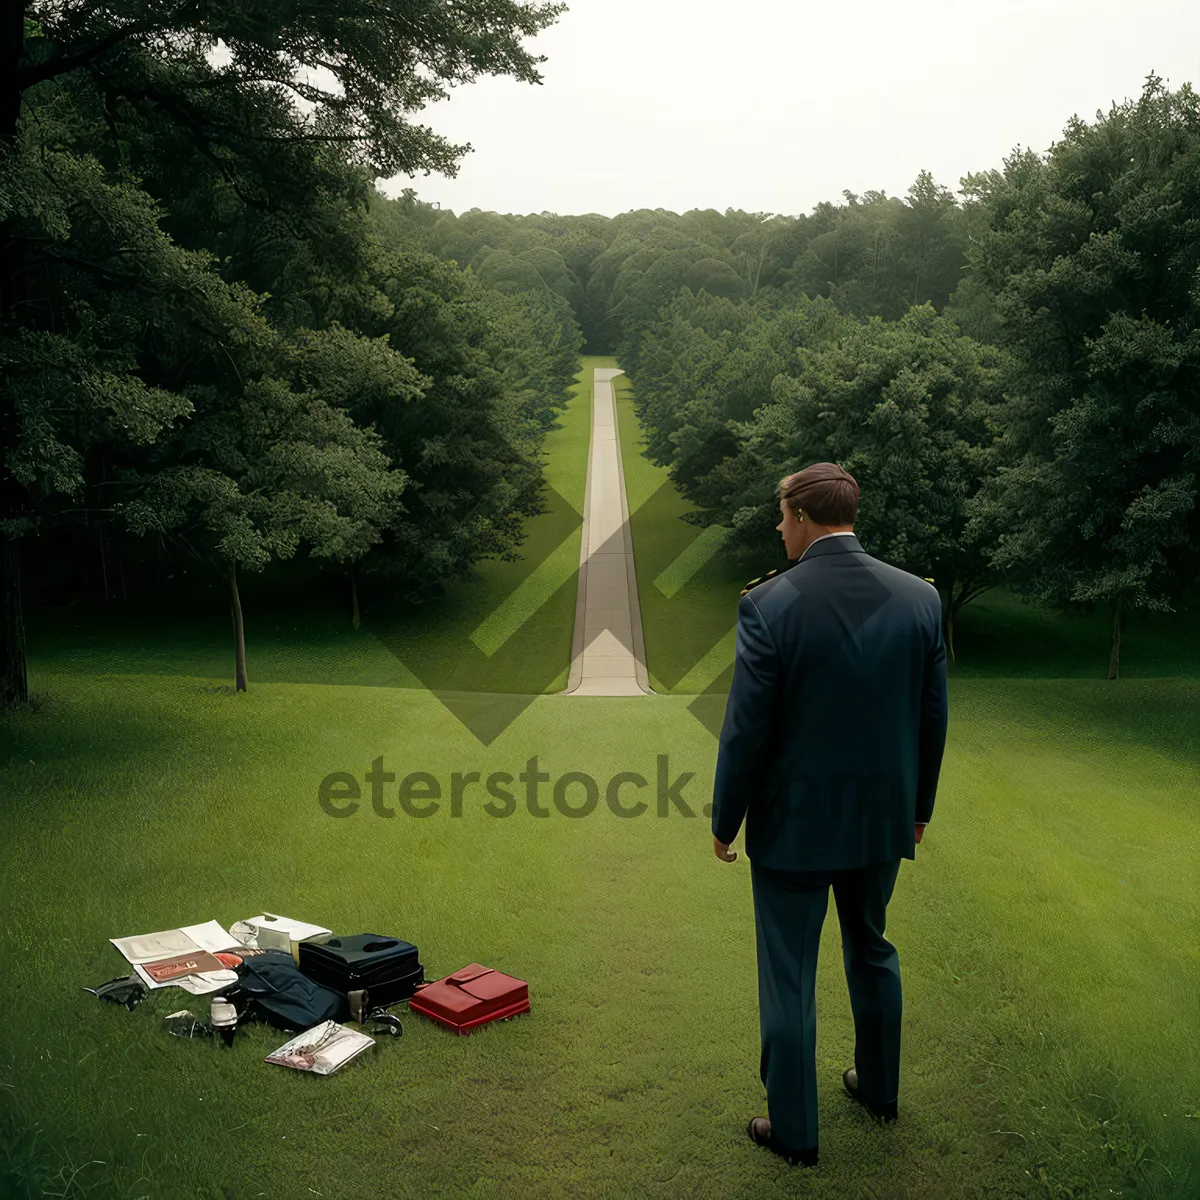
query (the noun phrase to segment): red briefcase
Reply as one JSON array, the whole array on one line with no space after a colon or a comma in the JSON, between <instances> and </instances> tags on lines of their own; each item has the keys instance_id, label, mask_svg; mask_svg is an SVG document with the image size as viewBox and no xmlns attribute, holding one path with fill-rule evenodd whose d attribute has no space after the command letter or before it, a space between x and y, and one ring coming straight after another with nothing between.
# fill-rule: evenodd
<instances>
[{"instance_id":1,"label":"red briefcase","mask_svg":"<svg viewBox=\"0 0 1200 1200\"><path fill-rule=\"evenodd\" d=\"M409 1000L409 1009L423 1014L461 1034L467 1034L479 1025L529 1011L528 983L474 962L441 980L421 986Z\"/></svg>"}]
</instances>

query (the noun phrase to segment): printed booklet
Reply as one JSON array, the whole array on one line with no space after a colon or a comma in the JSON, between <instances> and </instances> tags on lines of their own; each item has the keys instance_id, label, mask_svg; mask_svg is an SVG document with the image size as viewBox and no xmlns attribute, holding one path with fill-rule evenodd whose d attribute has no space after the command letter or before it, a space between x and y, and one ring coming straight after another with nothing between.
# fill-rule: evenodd
<instances>
[{"instance_id":1,"label":"printed booklet","mask_svg":"<svg viewBox=\"0 0 1200 1200\"><path fill-rule=\"evenodd\" d=\"M330 1075L374 1044L374 1039L367 1035L347 1028L333 1021L327 1021L294 1038L267 1057L264 1061L322 1075Z\"/></svg>"}]
</instances>

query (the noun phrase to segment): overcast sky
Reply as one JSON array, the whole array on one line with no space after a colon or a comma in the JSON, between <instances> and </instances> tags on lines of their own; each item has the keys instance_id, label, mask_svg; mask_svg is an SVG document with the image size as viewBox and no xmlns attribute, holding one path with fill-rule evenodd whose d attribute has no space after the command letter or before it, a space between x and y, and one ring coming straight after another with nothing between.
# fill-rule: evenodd
<instances>
[{"instance_id":1,"label":"overcast sky","mask_svg":"<svg viewBox=\"0 0 1200 1200\"><path fill-rule=\"evenodd\" d=\"M525 46L546 59L541 86L487 76L457 89L415 117L456 144L471 143L456 176L399 177L382 186L390 195L412 185L421 199L461 212L474 207L502 212L617 213L639 208L731 208L796 215L827 199L875 188L901 197L923 167L955 192L966 172L998 167L1017 144L1045 151L1074 112L1091 123L1097 109L1139 94L1152 69L1173 88L1200 80L1200 5L1194 0L919 0L904 3L879 0L746 0L717 4L696 0L568 0L571 9Z\"/></svg>"}]
</instances>

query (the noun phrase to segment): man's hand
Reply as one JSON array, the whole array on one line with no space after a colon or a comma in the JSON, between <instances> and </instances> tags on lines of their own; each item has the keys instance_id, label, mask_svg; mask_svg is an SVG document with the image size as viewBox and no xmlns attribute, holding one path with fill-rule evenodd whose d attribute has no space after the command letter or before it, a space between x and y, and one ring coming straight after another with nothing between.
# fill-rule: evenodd
<instances>
[{"instance_id":1,"label":"man's hand","mask_svg":"<svg viewBox=\"0 0 1200 1200\"><path fill-rule=\"evenodd\" d=\"M728 862L734 862L738 857L736 852L731 852L728 844L722 843L714 836L713 840L714 850L717 857L723 861Z\"/></svg>"},{"instance_id":2,"label":"man's hand","mask_svg":"<svg viewBox=\"0 0 1200 1200\"><path fill-rule=\"evenodd\" d=\"M919 844L922 839L925 826L921 824L915 824L915 842Z\"/></svg>"}]
</instances>

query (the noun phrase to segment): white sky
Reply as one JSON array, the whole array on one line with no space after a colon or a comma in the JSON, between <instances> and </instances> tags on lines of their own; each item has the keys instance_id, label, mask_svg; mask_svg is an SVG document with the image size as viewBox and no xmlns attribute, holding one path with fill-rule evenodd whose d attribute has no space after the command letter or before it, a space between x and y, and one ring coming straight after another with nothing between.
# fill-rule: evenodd
<instances>
[{"instance_id":1,"label":"white sky","mask_svg":"<svg viewBox=\"0 0 1200 1200\"><path fill-rule=\"evenodd\" d=\"M1097 109L1138 95L1152 69L1172 87L1200 84L1200 5L1194 0L947 0L740 0L735 4L690 0L568 0L571 9L525 46L546 59L541 86L482 76L414 117L457 144L472 143L454 179L434 174L397 178L382 186L390 195L412 185L421 199L461 212L474 207L502 212L617 213L638 208L733 208L796 215L824 200L840 202L843 189L903 195L922 167L955 192L966 172L998 167L1017 144L1045 152L1074 112L1090 123Z\"/></svg>"}]
</instances>

